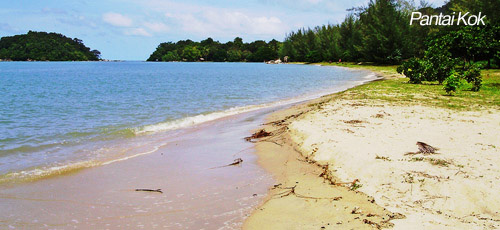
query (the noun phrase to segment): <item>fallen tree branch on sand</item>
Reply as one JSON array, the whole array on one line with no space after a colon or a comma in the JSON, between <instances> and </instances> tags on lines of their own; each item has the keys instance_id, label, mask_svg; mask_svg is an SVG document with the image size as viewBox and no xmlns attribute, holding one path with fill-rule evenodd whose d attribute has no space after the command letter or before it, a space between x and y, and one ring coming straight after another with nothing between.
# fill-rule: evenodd
<instances>
[{"instance_id":1,"label":"fallen tree branch on sand","mask_svg":"<svg viewBox=\"0 0 500 230\"><path fill-rule=\"evenodd\" d=\"M234 160L233 163L230 164L217 167L210 168L210 169L223 168L221 167L235 166L240 164L244 161L240 158L238 158Z\"/></svg>"},{"instance_id":2,"label":"fallen tree branch on sand","mask_svg":"<svg viewBox=\"0 0 500 230\"><path fill-rule=\"evenodd\" d=\"M343 198L341 196L335 197L315 197L307 196L296 193L295 188L296 190L297 185L296 185L292 187L287 187L283 188L279 186L281 185L276 186L276 184L274 188L278 188L288 190L274 195L275 197L273 198L282 198L287 196L292 195L296 196L297 198L310 199L318 200L323 199L334 201L338 201L339 200Z\"/></svg>"},{"instance_id":3,"label":"fallen tree branch on sand","mask_svg":"<svg viewBox=\"0 0 500 230\"><path fill-rule=\"evenodd\" d=\"M256 132L250 136L244 138L245 140L250 142L254 142L254 139L259 139L265 137L271 136L271 133L266 131L263 129L259 130L261 131Z\"/></svg>"},{"instance_id":4,"label":"fallen tree branch on sand","mask_svg":"<svg viewBox=\"0 0 500 230\"><path fill-rule=\"evenodd\" d=\"M416 144L418 147L419 151L417 152L409 152L404 155L408 155L423 154L435 154L438 149L439 151L439 149L423 142L417 142Z\"/></svg>"},{"instance_id":5,"label":"fallen tree branch on sand","mask_svg":"<svg viewBox=\"0 0 500 230\"><path fill-rule=\"evenodd\" d=\"M163 193L161 189L135 189L135 191L139 191L154 192Z\"/></svg>"}]
</instances>

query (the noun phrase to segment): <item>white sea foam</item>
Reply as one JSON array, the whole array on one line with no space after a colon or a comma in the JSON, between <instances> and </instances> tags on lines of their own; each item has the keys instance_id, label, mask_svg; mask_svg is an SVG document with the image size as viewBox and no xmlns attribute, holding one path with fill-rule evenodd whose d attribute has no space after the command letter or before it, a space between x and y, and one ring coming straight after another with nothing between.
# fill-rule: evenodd
<instances>
[{"instance_id":1,"label":"white sea foam","mask_svg":"<svg viewBox=\"0 0 500 230\"><path fill-rule=\"evenodd\" d=\"M158 146L156 146L151 150L143 152L128 156L112 160L106 161L107 162L103 162L99 165L106 165L126 160L137 157L144 155L146 155L157 151L162 147L166 146L169 143L165 143Z\"/></svg>"},{"instance_id":2,"label":"white sea foam","mask_svg":"<svg viewBox=\"0 0 500 230\"><path fill-rule=\"evenodd\" d=\"M84 161L66 164L67 165L61 165L49 167L44 167L25 170L17 172L13 172L5 174L0 176L0 183L10 182L14 182L33 181L39 179L63 174L78 170L80 169L92 167L100 165L97 161L90 160L88 161Z\"/></svg>"},{"instance_id":3,"label":"white sea foam","mask_svg":"<svg viewBox=\"0 0 500 230\"><path fill-rule=\"evenodd\" d=\"M135 134L138 135L151 133L155 133L173 130L191 127L196 125L226 117L265 108L269 108L284 105L292 104L317 98L329 94L341 91L369 81L377 79L376 73L371 73L362 78L365 80L354 81L353 84L345 85L340 88L332 89L318 93L305 95L297 97L264 104L235 107L222 111L214 112L206 114L201 114L170 121L139 127L134 129Z\"/></svg>"},{"instance_id":4,"label":"white sea foam","mask_svg":"<svg viewBox=\"0 0 500 230\"><path fill-rule=\"evenodd\" d=\"M176 120L154 124L152 125L148 125L135 129L135 133L138 134L153 133L172 130L183 128L185 128L206 122L211 121L225 117L252 111L270 106L274 103L269 104L255 105L238 107L234 107L224 111L208 113L209 114L201 114Z\"/></svg>"}]
</instances>

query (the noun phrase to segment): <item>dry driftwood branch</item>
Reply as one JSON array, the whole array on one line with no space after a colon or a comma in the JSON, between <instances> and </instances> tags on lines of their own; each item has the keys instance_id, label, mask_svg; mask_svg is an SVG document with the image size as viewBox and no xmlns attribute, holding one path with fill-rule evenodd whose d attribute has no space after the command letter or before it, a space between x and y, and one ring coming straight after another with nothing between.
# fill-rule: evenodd
<instances>
[{"instance_id":1,"label":"dry driftwood branch","mask_svg":"<svg viewBox=\"0 0 500 230\"><path fill-rule=\"evenodd\" d=\"M262 124L265 125L269 125L280 126L284 125L287 121L291 119L296 118L304 114L305 113L304 111L297 114L295 114L285 117L284 119L270 122Z\"/></svg>"},{"instance_id":2,"label":"dry driftwood branch","mask_svg":"<svg viewBox=\"0 0 500 230\"><path fill-rule=\"evenodd\" d=\"M419 151L415 152L408 152L404 155L409 155L424 154L436 154L436 151L439 150L439 149L423 142L417 142L416 144L418 147Z\"/></svg>"},{"instance_id":3,"label":"dry driftwood branch","mask_svg":"<svg viewBox=\"0 0 500 230\"><path fill-rule=\"evenodd\" d=\"M240 158L238 158L234 160L233 163L226 165L227 166L232 166L237 165L242 163L244 161Z\"/></svg>"},{"instance_id":4,"label":"dry driftwood branch","mask_svg":"<svg viewBox=\"0 0 500 230\"><path fill-rule=\"evenodd\" d=\"M161 189L135 189L135 191L139 191L154 192L163 193Z\"/></svg>"},{"instance_id":5,"label":"dry driftwood branch","mask_svg":"<svg viewBox=\"0 0 500 230\"><path fill-rule=\"evenodd\" d=\"M336 182L335 185L339 186L346 185L350 185L350 187L354 186L355 184L359 182L359 179L356 179L351 182Z\"/></svg>"},{"instance_id":6,"label":"dry driftwood branch","mask_svg":"<svg viewBox=\"0 0 500 230\"><path fill-rule=\"evenodd\" d=\"M290 195L294 195L298 198L309 199L320 200L324 199L333 201L337 201L343 198L341 196L335 197L315 197L307 196L296 193L295 189L297 186L281 188L280 185L282 184L277 184L279 185L275 185L273 189L278 188L289 190L274 195L276 199L277 198L282 198Z\"/></svg>"},{"instance_id":7,"label":"dry driftwood branch","mask_svg":"<svg viewBox=\"0 0 500 230\"><path fill-rule=\"evenodd\" d=\"M225 167L238 165L242 163L244 161L240 158L238 158L234 160L233 163L230 164L217 167L210 168L213 169Z\"/></svg>"},{"instance_id":8,"label":"dry driftwood branch","mask_svg":"<svg viewBox=\"0 0 500 230\"><path fill-rule=\"evenodd\" d=\"M277 142L278 138L280 138L280 135L287 131L287 127L285 126L284 126L280 128L269 132L268 132L263 129L256 132L250 136L244 138L245 140L250 142L255 143L259 141L264 141L273 143L280 146L283 146L283 144Z\"/></svg>"},{"instance_id":9,"label":"dry driftwood branch","mask_svg":"<svg viewBox=\"0 0 500 230\"><path fill-rule=\"evenodd\" d=\"M253 142L254 139L259 139L265 137L267 137L271 135L271 133L266 131L263 128L262 130L258 131L251 135L251 136L243 138L247 141L252 142Z\"/></svg>"},{"instance_id":10,"label":"dry driftwood branch","mask_svg":"<svg viewBox=\"0 0 500 230\"><path fill-rule=\"evenodd\" d=\"M359 120L344 120L343 122L347 124L356 124L363 123L363 121Z\"/></svg>"},{"instance_id":11,"label":"dry driftwood branch","mask_svg":"<svg viewBox=\"0 0 500 230\"><path fill-rule=\"evenodd\" d=\"M423 142L417 142L416 145L417 145L420 152L424 154L434 154L438 149L434 147Z\"/></svg>"}]
</instances>

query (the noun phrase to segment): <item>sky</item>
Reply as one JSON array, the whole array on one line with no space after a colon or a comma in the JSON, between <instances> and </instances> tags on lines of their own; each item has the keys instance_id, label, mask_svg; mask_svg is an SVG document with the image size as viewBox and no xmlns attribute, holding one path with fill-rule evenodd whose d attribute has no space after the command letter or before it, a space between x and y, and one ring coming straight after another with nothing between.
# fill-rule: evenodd
<instances>
[{"instance_id":1,"label":"sky","mask_svg":"<svg viewBox=\"0 0 500 230\"><path fill-rule=\"evenodd\" d=\"M102 58L116 60L146 60L161 42L174 41L188 39L199 41L210 37L221 42L231 41L237 36L243 38L244 42L275 39L282 41L287 33L305 27L311 27L331 23L335 24L342 22L347 13L346 9L366 5L369 0L246 0L242 1L230 0L94 0L0 0L0 37L24 34L31 30L61 33L69 37L82 39L86 46L101 51ZM428 0L433 6L441 6L445 0Z\"/></svg>"}]
</instances>

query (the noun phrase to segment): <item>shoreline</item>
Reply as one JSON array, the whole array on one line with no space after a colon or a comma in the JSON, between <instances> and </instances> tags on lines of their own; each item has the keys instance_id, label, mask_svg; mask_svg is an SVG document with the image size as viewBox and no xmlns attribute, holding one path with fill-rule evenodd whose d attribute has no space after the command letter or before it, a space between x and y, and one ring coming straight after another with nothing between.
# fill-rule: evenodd
<instances>
[{"instance_id":1,"label":"shoreline","mask_svg":"<svg viewBox=\"0 0 500 230\"><path fill-rule=\"evenodd\" d=\"M133 227L137 228L174 227L240 228L244 220L267 194L267 189L272 183L271 175L256 163L257 157L253 152L253 144L242 139L249 135L254 127L264 122L264 116L285 106L300 102L290 99L292 103L273 103L273 106L223 117L190 127L180 136L172 139L164 140L165 144L154 151L134 158L100 166L82 169L75 173L58 175L27 183L0 185L1 216L5 216L0 226L37 228L50 227L73 228L108 228ZM234 167L221 167L238 158L242 158L244 163ZM161 189L162 193L138 192L134 189ZM24 213L26 209L33 210L29 213ZM43 210L51 210L49 215ZM348 85L360 83L355 81ZM307 96L312 97L317 94Z\"/></svg>"},{"instance_id":2,"label":"shoreline","mask_svg":"<svg viewBox=\"0 0 500 230\"><path fill-rule=\"evenodd\" d=\"M259 164L272 174L277 182L269 191L265 200L244 222L244 229L317 229L388 228L403 229L424 227L432 229L449 228L490 228L500 227L500 216L497 210L500 205L500 201L494 193L499 187L490 182L498 179L496 166L500 161L491 159L498 153L494 142L500 118L496 109L483 108L478 111L454 111L449 108L434 107L424 104L405 102L394 102L375 99L357 98L355 93L364 93L375 82L370 82L346 91L328 95L273 113L267 117L267 123L255 130L265 130L270 136L255 140ZM404 154L417 149L415 141L424 141L440 148L439 152L433 155L415 154ZM374 70L387 79L394 79L392 73ZM460 146L468 142L478 142L471 146ZM468 152L473 152L479 156L470 156Z\"/></svg>"},{"instance_id":3,"label":"shoreline","mask_svg":"<svg viewBox=\"0 0 500 230\"><path fill-rule=\"evenodd\" d=\"M348 84L337 86L327 89L323 89L319 91L309 92L296 96L263 103L231 107L223 110L208 112L180 118L175 120L162 122L130 128L125 128L134 134L134 138L146 138L145 135L156 135L162 132L181 132L186 129L194 128L229 118L230 117L261 110L270 109L293 105L299 103L303 103L309 100L357 86L373 80L377 80L375 75L371 72L367 71L361 80L349 82ZM155 146L147 146L152 148L144 150L142 146L140 151L136 151L132 154L122 154L118 157L110 156L112 157L90 158L78 159L74 161L71 159L61 164L57 164L31 167L20 170L11 171L0 175L0 185L16 183L31 182L56 176L73 173L83 169L94 168L135 157L149 154L161 148L162 144ZM349 69L348 71L361 71L357 70ZM348 69L342 67L332 67L336 68ZM152 138L158 139L158 137L149 136ZM121 153L122 149L117 148ZM112 141L118 142L117 139Z\"/></svg>"},{"instance_id":4,"label":"shoreline","mask_svg":"<svg viewBox=\"0 0 500 230\"><path fill-rule=\"evenodd\" d=\"M251 127L261 123L265 111L237 115L205 125L191 128L180 136L165 140L165 145L152 153L102 166L80 170L76 173L67 174L27 183L0 186L0 216L4 217L0 224L4 228L85 228L114 229L131 228L135 229L224 228L230 229L239 228L246 214L252 210L266 193L266 188L272 183L272 179L256 162L256 157L252 151L252 144L244 141L242 137L247 136ZM224 166L241 157L245 163L229 167ZM141 192L136 189L158 189L162 192Z\"/></svg>"},{"instance_id":5,"label":"shoreline","mask_svg":"<svg viewBox=\"0 0 500 230\"><path fill-rule=\"evenodd\" d=\"M313 110L315 105L322 104L339 94L346 90L325 95L315 99L309 100L275 112L267 116L265 124L254 131L264 130L272 134L268 137L256 140L255 147L259 165L272 175L276 182L268 191L266 198L261 203L244 222L243 229L357 229L387 228L394 227L390 220L405 218L403 214L391 212L383 207L377 205L374 198L356 190L356 182L340 182L336 176L328 170L328 165L325 165L302 153L299 146L288 132L282 129L288 130L288 125L295 120ZM376 73L377 78L354 87L358 87L376 81L382 80L380 73ZM343 67L351 70L353 68Z\"/></svg>"}]
</instances>

